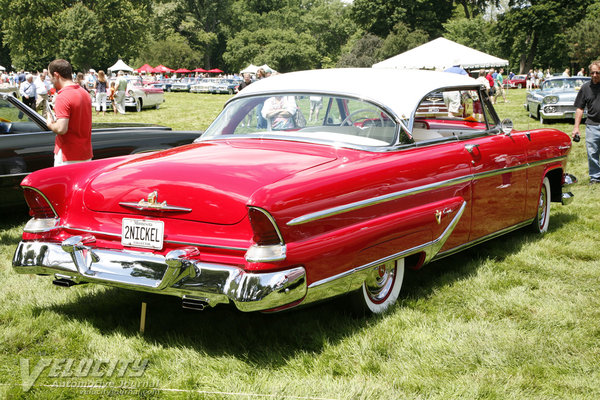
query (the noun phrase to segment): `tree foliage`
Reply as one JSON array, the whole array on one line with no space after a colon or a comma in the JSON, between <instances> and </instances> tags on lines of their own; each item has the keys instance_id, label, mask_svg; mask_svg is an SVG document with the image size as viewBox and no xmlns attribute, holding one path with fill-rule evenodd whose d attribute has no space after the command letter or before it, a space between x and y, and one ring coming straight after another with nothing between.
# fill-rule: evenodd
<instances>
[{"instance_id":1,"label":"tree foliage","mask_svg":"<svg viewBox=\"0 0 600 400\"><path fill-rule=\"evenodd\" d=\"M450 18L454 9L452 0L354 0L351 12L354 21L365 31L384 38L390 34L398 23L404 23L412 30L419 29L426 32L431 40L444 34L442 24Z\"/></svg>"},{"instance_id":2,"label":"tree foliage","mask_svg":"<svg viewBox=\"0 0 600 400\"><path fill-rule=\"evenodd\" d=\"M136 66L146 63L192 68L197 66L235 71L251 63L259 64L268 63L280 71L335 66L367 66L441 36L508 60L521 71L534 67L561 69L567 66L586 65L600 55L597 43L600 0L400 0L284 0L0 0L0 62L31 70L44 68L53 58L62 57L69 59L76 69L106 68L120 58Z\"/></svg>"},{"instance_id":3,"label":"tree foliage","mask_svg":"<svg viewBox=\"0 0 600 400\"><path fill-rule=\"evenodd\" d=\"M565 31L583 18L587 6L592 0L585 0L574 2L567 0L516 0L511 2L511 9L499 18L496 31L500 51L508 56L511 65L519 65L519 72L524 72L534 67L557 69L569 65L570 59L566 38Z\"/></svg>"},{"instance_id":4,"label":"tree foliage","mask_svg":"<svg viewBox=\"0 0 600 400\"><path fill-rule=\"evenodd\" d=\"M589 6L586 12L585 18L579 23L575 25L566 32L566 40L568 44L571 60L579 66L587 68L592 61L600 59L600 41L597 39L600 38L600 24L597 23L600 19L600 3L596 3Z\"/></svg>"}]
</instances>

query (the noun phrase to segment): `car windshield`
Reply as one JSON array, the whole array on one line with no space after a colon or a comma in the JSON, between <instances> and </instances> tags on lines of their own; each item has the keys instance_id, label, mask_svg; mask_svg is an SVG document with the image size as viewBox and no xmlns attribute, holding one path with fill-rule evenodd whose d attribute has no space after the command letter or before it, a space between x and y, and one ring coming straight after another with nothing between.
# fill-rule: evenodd
<instances>
[{"instance_id":1,"label":"car windshield","mask_svg":"<svg viewBox=\"0 0 600 400\"><path fill-rule=\"evenodd\" d=\"M590 78L572 78L568 79L554 79L548 80L543 83L542 90L578 90L583 84L583 83L587 82Z\"/></svg>"},{"instance_id":2,"label":"car windshield","mask_svg":"<svg viewBox=\"0 0 600 400\"><path fill-rule=\"evenodd\" d=\"M391 116L378 106L362 100L347 97L316 94L260 96L239 98L229 103L203 135L200 140L237 137L263 137L316 142L329 142L338 145L379 147L394 144L398 126Z\"/></svg>"}]
</instances>

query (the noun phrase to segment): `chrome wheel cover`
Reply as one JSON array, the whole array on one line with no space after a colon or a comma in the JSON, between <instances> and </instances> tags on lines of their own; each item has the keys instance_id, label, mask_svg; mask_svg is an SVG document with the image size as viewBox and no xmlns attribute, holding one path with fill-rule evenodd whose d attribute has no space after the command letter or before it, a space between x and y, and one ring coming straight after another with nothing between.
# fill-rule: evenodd
<instances>
[{"instance_id":1,"label":"chrome wheel cover","mask_svg":"<svg viewBox=\"0 0 600 400\"><path fill-rule=\"evenodd\" d=\"M385 301L392 291L396 277L396 270L397 272L395 261L390 261L380 265L372 269L364 283L364 286L366 290L366 294L373 303L381 303Z\"/></svg>"}]
</instances>

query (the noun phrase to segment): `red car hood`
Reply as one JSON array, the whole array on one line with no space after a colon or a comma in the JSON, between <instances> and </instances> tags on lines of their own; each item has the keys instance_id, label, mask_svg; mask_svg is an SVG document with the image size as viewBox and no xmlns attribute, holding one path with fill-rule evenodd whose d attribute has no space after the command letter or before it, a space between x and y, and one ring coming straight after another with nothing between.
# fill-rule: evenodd
<instances>
[{"instance_id":1,"label":"red car hood","mask_svg":"<svg viewBox=\"0 0 600 400\"><path fill-rule=\"evenodd\" d=\"M335 154L318 155L314 153L289 150L295 146L290 142L259 148L253 143L246 145L239 141L234 145L224 141L188 145L156 153L129 161L103 172L87 183L84 195L85 206L92 211L154 215L160 211L139 211L122 203L138 203L142 200L147 201L150 193L157 191L157 203L166 202L168 206L187 208L193 211L174 211L160 212L162 216L219 224L235 224L247 215L246 205L251 195L258 189L299 171L334 160Z\"/></svg>"}]
</instances>

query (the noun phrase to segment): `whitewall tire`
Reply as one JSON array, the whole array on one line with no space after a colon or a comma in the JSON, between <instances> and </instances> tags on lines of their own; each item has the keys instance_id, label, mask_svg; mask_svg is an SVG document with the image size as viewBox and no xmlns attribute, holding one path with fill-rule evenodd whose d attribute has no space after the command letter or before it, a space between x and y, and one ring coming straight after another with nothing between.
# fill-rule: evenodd
<instances>
[{"instance_id":1,"label":"whitewall tire","mask_svg":"<svg viewBox=\"0 0 600 400\"><path fill-rule=\"evenodd\" d=\"M374 314L379 314L383 313L394 304L395 304L399 296L403 281L405 268L404 259L399 259L386 262L371 268L368 273L367 277L359 290L353 293L353 305L356 311L363 313Z\"/></svg>"}]
</instances>

